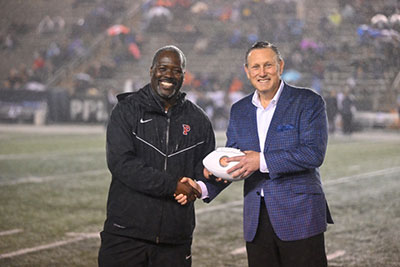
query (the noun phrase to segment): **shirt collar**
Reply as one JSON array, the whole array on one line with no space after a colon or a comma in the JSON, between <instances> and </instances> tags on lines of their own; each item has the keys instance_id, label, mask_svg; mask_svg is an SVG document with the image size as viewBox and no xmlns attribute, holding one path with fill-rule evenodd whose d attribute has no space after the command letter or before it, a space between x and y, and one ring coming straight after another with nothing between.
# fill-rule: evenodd
<instances>
[{"instance_id":1,"label":"shirt collar","mask_svg":"<svg viewBox=\"0 0 400 267\"><path fill-rule=\"evenodd\" d=\"M269 106L267 108L272 105L272 106L276 105L279 99L282 92L284 85L284 83L281 79L280 84L278 90L275 95L271 101ZM259 97L259 94L255 91L252 98L252 104L258 108L260 108L264 109L264 108L261 104Z\"/></svg>"}]
</instances>

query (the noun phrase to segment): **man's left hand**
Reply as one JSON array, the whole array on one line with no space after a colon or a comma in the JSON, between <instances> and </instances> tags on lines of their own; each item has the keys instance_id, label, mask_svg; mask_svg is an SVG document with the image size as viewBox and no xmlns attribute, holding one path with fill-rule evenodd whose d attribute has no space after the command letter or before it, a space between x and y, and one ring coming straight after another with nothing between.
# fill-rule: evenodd
<instances>
[{"instance_id":1,"label":"man's left hand","mask_svg":"<svg viewBox=\"0 0 400 267\"><path fill-rule=\"evenodd\" d=\"M244 151L242 152L246 154L243 156L239 156L231 157L226 160L229 162L238 161L238 163L227 171L230 175L231 173L234 178L246 177L253 173L255 171L259 170L260 168L260 152L252 151Z\"/></svg>"}]
</instances>

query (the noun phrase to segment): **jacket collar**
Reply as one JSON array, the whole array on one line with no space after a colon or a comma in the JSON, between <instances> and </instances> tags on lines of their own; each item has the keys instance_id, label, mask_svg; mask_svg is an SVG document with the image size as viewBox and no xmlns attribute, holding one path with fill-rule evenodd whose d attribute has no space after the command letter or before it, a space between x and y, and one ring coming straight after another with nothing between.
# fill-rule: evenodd
<instances>
[{"instance_id":1,"label":"jacket collar","mask_svg":"<svg viewBox=\"0 0 400 267\"><path fill-rule=\"evenodd\" d=\"M164 105L160 98L152 89L150 84L146 84L143 88L139 90L139 95L140 104L144 105L147 108L153 111L159 111L165 114L164 109ZM186 94L182 92L179 92L177 98L176 103L170 108L173 109L182 106L185 100L185 96Z\"/></svg>"}]
</instances>

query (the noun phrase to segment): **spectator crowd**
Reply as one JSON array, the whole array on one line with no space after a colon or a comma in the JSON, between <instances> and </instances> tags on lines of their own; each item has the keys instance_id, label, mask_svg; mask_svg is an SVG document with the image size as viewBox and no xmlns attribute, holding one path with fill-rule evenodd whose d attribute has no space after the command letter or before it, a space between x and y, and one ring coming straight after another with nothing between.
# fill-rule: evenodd
<instances>
[{"instance_id":1,"label":"spectator crowd","mask_svg":"<svg viewBox=\"0 0 400 267\"><path fill-rule=\"evenodd\" d=\"M400 69L399 45L400 41L400 6L396 1L338 0L334 8L323 10L310 11L303 1L289 0L280 1L276 0L205 0L201 1L183 0L141 0L140 5L140 21L131 21L127 25L115 24L116 19L127 7L129 1L83 0L74 0L71 8L79 8L81 4L95 3L93 9L83 18L69 26L60 15L46 14L36 28L36 34L50 36L60 33L67 37L61 44L58 37L50 41L47 47L33 53L34 62L31 66L23 64L18 68L11 68L8 77L3 83L3 88L17 89L29 87L43 90L48 78L75 57L81 57L88 53L90 43L99 34L106 32L110 44L108 48L111 56L107 58L91 60L84 71L75 75L74 92L80 94L90 93L98 80L113 79L118 71L119 66L126 62L135 64L141 60L148 37L161 34L168 35L170 43L190 43L196 56L218 56L221 50L232 49L245 49L257 40L266 39L283 47L285 62L284 81L313 88L327 98L334 95L351 95L353 111L357 104L356 96L359 81L367 78L380 79ZM226 125L230 104L249 92L245 75L242 69L229 67L227 76L206 71L189 71L184 85L189 97L206 110L217 128L223 129ZM346 86L339 88L326 88L323 83L327 74L346 72L341 61L351 68L346 77ZM1 36L2 48L12 52L16 45L20 45L12 32ZM343 33L350 34L350 40L337 38ZM308 19L313 14L318 21Z\"/></svg>"}]
</instances>

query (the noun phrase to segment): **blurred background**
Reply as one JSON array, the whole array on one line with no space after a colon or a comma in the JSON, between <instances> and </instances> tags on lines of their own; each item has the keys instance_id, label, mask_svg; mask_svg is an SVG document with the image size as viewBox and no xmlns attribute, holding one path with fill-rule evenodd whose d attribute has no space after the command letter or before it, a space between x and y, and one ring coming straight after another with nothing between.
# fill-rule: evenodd
<instances>
[{"instance_id":1,"label":"blurred background","mask_svg":"<svg viewBox=\"0 0 400 267\"><path fill-rule=\"evenodd\" d=\"M65 0L61 1L39 0L1 0L0 5L0 81L0 122L33 124L38 125L67 123L102 124L107 121L108 114L115 103L115 95L121 92L134 91L149 82L149 69L155 50L164 45L173 44L181 48L188 58L188 67L184 88L190 98L204 109L212 120L216 130L225 130L231 104L252 91L243 69L244 56L248 47L257 40L267 40L276 44L280 49L286 64L283 79L290 84L309 87L323 95L326 99L330 124L330 131L347 134L369 128L399 129L400 91L400 2L396 0L280 0L206 0L202 1L182 0L112 0Z\"/></svg>"},{"instance_id":2,"label":"blurred background","mask_svg":"<svg viewBox=\"0 0 400 267\"><path fill-rule=\"evenodd\" d=\"M177 45L186 54L188 61L184 90L189 98L202 107L212 120L216 133L217 146L225 145L225 133L231 104L252 91L243 69L245 52L256 40L266 40L275 43L280 49L285 62L284 81L294 85L309 87L321 94L326 101L330 135L327 153L320 173L335 222L326 232L326 244L329 266L352 267L400 266L400 148L400 35L400 0L206 0L202 1L182 0L0 0L0 266L97 266L97 255L100 242L99 236L105 217L107 194L111 178L105 160L105 126L118 93L137 90L148 82L150 66L155 50L167 44ZM233 184L209 205L196 200L196 226L192 250L194 267L240 267L248 265L242 231L242 182Z\"/></svg>"}]
</instances>

